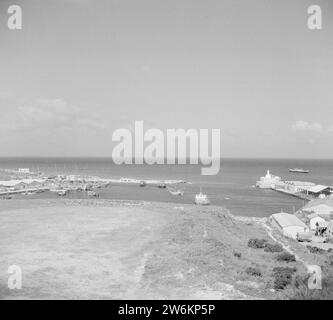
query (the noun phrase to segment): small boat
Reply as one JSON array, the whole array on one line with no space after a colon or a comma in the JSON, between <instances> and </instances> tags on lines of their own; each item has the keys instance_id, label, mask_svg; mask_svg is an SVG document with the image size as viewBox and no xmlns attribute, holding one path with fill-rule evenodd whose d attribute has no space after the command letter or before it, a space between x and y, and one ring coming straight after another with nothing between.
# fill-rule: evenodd
<instances>
[{"instance_id":1,"label":"small boat","mask_svg":"<svg viewBox=\"0 0 333 320\"><path fill-rule=\"evenodd\" d=\"M2 199L5 200L9 200L13 198L10 196L3 196Z\"/></svg>"},{"instance_id":2,"label":"small boat","mask_svg":"<svg viewBox=\"0 0 333 320\"><path fill-rule=\"evenodd\" d=\"M87 184L83 186L83 190L86 191L92 191L92 187L93 188L91 184Z\"/></svg>"},{"instance_id":3,"label":"small boat","mask_svg":"<svg viewBox=\"0 0 333 320\"><path fill-rule=\"evenodd\" d=\"M30 191L28 191L23 194L25 195L34 195L38 192Z\"/></svg>"},{"instance_id":4,"label":"small boat","mask_svg":"<svg viewBox=\"0 0 333 320\"><path fill-rule=\"evenodd\" d=\"M309 173L309 170L302 169L298 168L292 168L294 169L289 169L289 172L298 173Z\"/></svg>"},{"instance_id":5,"label":"small boat","mask_svg":"<svg viewBox=\"0 0 333 320\"><path fill-rule=\"evenodd\" d=\"M94 191L88 191L88 196L91 197L99 197L99 194Z\"/></svg>"},{"instance_id":6,"label":"small boat","mask_svg":"<svg viewBox=\"0 0 333 320\"><path fill-rule=\"evenodd\" d=\"M69 192L66 190L60 190L56 193L60 196L67 196L65 195Z\"/></svg>"},{"instance_id":7,"label":"small boat","mask_svg":"<svg viewBox=\"0 0 333 320\"><path fill-rule=\"evenodd\" d=\"M168 189L169 193L176 196L183 196L184 192L183 190L174 190Z\"/></svg>"},{"instance_id":8,"label":"small boat","mask_svg":"<svg viewBox=\"0 0 333 320\"><path fill-rule=\"evenodd\" d=\"M208 205L210 204L210 200L209 200L207 195L202 193L201 189L200 188L200 193L195 195L195 204L202 205Z\"/></svg>"},{"instance_id":9,"label":"small boat","mask_svg":"<svg viewBox=\"0 0 333 320\"><path fill-rule=\"evenodd\" d=\"M145 181L140 181L140 187L145 187L147 185Z\"/></svg>"},{"instance_id":10,"label":"small boat","mask_svg":"<svg viewBox=\"0 0 333 320\"><path fill-rule=\"evenodd\" d=\"M160 188L166 188L166 184L162 182L157 185L159 189Z\"/></svg>"}]
</instances>

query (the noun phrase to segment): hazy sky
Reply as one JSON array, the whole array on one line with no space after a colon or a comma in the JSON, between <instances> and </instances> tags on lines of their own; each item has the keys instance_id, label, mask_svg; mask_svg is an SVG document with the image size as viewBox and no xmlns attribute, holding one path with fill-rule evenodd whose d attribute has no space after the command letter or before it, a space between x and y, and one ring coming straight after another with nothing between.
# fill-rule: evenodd
<instances>
[{"instance_id":1,"label":"hazy sky","mask_svg":"<svg viewBox=\"0 0 333 320\"><path fill-rule=\"evenodd\" d=\"M121 127L130 128L136 120L143 120L147 128L220 128L222 132L222 157L292 157L333 158L333 0L323 0L128 0L0 0L0 156L110 156L112 152L111 136L114 129ZM10 4L20 4L23 10L23 31L9 31L7 27L7 9ZM307 27L307 7L312 4L320 5L323 11L323 30L310 31Z\"/></svg>"}]
</instances>

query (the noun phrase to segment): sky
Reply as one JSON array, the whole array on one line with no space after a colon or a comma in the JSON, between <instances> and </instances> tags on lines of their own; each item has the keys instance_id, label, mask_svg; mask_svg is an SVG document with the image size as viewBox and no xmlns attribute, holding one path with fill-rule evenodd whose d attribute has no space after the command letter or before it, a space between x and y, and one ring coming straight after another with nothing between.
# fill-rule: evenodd
<instances>
[{"instance_id":1,"label":"sky","mask_svg":"<svg viewBox=\"0 0 333 320\"><path fill-rule=\"evenodd\" d=\"M111 156L113 145L111 137L116 128L133 128L135 120L143 120L146 128L221 129L221 157L268 158L333 158L333 1L327 0L116 0L0 0L0 157L13 156L103 156ZM13 4L21 5L23 12L23 29L14 31L7 28L8 7ZM321 5L323 30L310 30L307 26L307 8L313 4Z\"/></svg>"}]
</instances>

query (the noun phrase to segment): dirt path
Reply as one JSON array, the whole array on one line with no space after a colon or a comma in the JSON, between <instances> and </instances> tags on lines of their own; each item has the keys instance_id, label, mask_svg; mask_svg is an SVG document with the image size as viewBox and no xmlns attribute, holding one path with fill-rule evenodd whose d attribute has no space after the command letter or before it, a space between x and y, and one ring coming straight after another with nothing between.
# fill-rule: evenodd
<instances>
[{"instance_id":1,"label":"dirt path","mask_svg":"<svg viewBox=\"0 0 333 320\"><path fill-rule=\"evenodd\" d=\"M273 232L273 228L266 222L265 221L262 225L267 231L267 233L271 239L282 246L284 250L291 254L295 256L296 261L298 261L302 263L307 270L309 270L310 264L303 259L293 251L290 245L286 244L275 237L274 238Z\"/></svg>"}]
</instances>

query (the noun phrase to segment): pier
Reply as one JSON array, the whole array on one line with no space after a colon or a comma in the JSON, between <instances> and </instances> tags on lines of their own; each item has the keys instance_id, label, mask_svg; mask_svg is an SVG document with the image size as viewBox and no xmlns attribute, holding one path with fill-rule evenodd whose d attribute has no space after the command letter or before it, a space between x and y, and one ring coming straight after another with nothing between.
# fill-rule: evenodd
<instances>
[{"instance_id":1,"label":"pier","mask_svg":"<svg viewBox=\"0 0 333 320\"><path fill-rule=\"evenodd\" d=\"M273 188L272 186L272 190L274 190L281 193L286 194L291 196L296 197L303 200L311 201L314 197L303 193L290 191L290 190L279 188Z\"/></svg>"}]
</instances>

